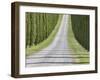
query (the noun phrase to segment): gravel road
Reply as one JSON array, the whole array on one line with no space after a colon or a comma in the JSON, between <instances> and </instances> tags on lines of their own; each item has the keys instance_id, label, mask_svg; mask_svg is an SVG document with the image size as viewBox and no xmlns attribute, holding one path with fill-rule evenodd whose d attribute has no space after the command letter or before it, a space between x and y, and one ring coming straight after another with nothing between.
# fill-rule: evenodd
<instances>
[{"instance_id":1,"label":"gravel road","mask_svg":"<svg viewBox=\"0 0 100 80\"><path fill-rule=\"evenodd\" d=\"M64 65L73 64L75 63L75 59L76 59L74 55L73 56L72 51L68 46L67 37L68 23L68 15L64 15L62 21L58 32L57 33L55 38L51 44L46 48L36 53L34 53L31 55L26 57L26 67L42 66L54 66L58 65L56 66L60 65Z\"/></svg>"}]
</instances>

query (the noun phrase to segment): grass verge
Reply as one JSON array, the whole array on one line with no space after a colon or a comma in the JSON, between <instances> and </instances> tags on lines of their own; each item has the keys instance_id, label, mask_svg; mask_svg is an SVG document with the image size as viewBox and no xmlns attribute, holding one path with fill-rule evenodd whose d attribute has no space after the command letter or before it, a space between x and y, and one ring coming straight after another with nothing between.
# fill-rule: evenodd
<instances>
[{"instance_id":1,"label":"grass verge","mask_svg":"<svg viewBox=\"0 0 100 80\"><path fill-rule=\"evenodd\" d=\"M44 48L48 46L54 39L55 36L59 29L61 23L62 17L64 15L59 15L59 18L54 30L52 32L47 39L35 46L34 44L32 47L28 48L26 48L26 56L27 56L35 52L39 51Z\"/></svg>"},{"instance_id":2,"label":"grass verge","mask_svg":"<svg viewBox=\"0 0 100 80\"><path fill-rule=\"evenodd\" d=\"M85 62L89 63L89 57L88 59L89 55L89 52L79 44L77 40L76 40L73 32L72 29L71 16L69 15L68 28L68 44L71 49L72 49L73 53L74 55L75 53L75 56L79 57L78 60L78 62L83 63L81 62ZM78 21L78 20L77 19L77 21Z\"/></svg>"}]
</instances>

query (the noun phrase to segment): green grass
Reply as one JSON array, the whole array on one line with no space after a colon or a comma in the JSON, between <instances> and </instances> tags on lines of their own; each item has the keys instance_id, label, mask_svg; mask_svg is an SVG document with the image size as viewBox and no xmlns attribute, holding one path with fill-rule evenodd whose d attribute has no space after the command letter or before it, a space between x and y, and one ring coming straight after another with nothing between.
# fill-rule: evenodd
<instances>
[{"instance_id":1,"label":"green grass","mask_svg":"<svg viewBox=\"0 0 100 80\"><path fill-rule=\"evenodd\" d=\"M62 15L59 15L59 18L54 30L52 32L47 39L35 46L36 45L34 45L30 47L26 48L26 54L27 56L35 52L39 51L44 48L48 46L54 39L55 36L59 29L61 23L62 17Z\"/></svg>"},{"instance_id":2,"label":"green grass","mask_svg":"<svg viewBox=\"0 0 100 80\"><path fill-rule=\"evenodd\" d=\"M68 28L68 44L71 49L72 49L73 53L74 54L78 57L89 57L89 52L79 44L80 43L76 40L74 35L72 29L71 16L69 15ZM78 62L89 62L89 58L78 58ZM83 54L87 54L88 55L83 55ZM79 54L81 55L76 55ZM77 19L77 21L78 21L78 20Z\"/></svg>"}]
</instances>

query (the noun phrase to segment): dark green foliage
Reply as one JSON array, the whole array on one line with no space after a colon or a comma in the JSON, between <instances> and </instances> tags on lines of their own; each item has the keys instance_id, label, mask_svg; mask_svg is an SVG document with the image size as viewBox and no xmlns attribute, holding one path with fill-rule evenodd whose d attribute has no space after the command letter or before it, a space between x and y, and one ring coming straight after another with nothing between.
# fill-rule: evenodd
<instances>
[{"instance_id":1,"label":"dark green foliage","mask_svg":"<svg viewBox=\"0 0 100 80\"><path fill-rule=\"evenodd\" d=\"M39 43L48 38L48 37L55 27L55 26L57 23L59 16L58 14L54 14L44 13L34 13L26 12L26 47L29 46L30 48L30 46L39 44Z\"/></svg>"},{"instance_id":2,"label":"dark green foliage","mask_svg":"<svg viewBox=\"0 0 100 80\"><path fill-rule=\"evenodd\" d=\"M75 37L80 44L86 49L89 51L89 16L87 15L71 15L72 28L74 33Z\"/></svg>"}]
</instances>

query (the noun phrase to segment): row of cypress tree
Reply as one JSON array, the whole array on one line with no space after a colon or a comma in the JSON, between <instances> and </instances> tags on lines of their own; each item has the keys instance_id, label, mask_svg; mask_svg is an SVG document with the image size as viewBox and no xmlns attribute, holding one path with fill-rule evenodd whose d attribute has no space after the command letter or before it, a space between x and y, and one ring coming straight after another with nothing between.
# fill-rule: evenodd
<instances>
[{"instance_id":1,"label":"row of cypress tree","mask_svg":"<svg viewBox=\"0 0 100 80\"><path fill-rule=\"evenodd\" d=\"M26 12L26 47L31 47L32 45L36 45L43 41L44 40L48 38L48 37L55 27L55 26L57 23L59 16L58 14L44 13L36 13Z\"/></svg>"},{"instance_id":2,"label":"row of cypress tree","mask_svg":"<svg viewBox=\"0 0 100 80\"><path fill-rule=\"evenodd\" d=\"M89 51L89 16L87 15L71 15L72 29L74 33L76 39L85 49Z\"/></svg>"}]
</instances>

